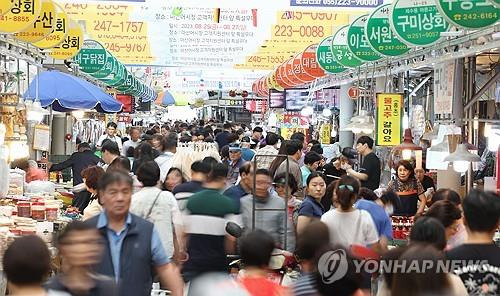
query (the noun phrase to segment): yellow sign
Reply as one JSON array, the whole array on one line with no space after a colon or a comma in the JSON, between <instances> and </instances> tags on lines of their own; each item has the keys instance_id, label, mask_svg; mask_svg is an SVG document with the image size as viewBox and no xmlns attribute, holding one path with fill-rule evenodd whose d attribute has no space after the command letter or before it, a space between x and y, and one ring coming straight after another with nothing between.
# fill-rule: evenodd
<instances>
[{"instance_id":1,"label":"yellow sign","mask_svg":"<svg viewBox=\"0 0 500 296\"><path fill-rule=\"evenodd\" d=\"M37 42L33 43L33 45L43 49L47 49L52 48L59 45L64 41L69 29L68 24L69 19L64 11L57 5L57 12L55 21L54 26L54 31L50 34L41 40Z\"/></svg>"},{"instance_id":2,"label":"yellow sign","mask_svg":"<svg viewBox=\"0 0 500 296\"><path fill-rule=\"evenodd\" d=\"M11 0L9 1L15 3L8 12L0 17L0 32L9 33L13 33L23 31L30 27L37 19L40 13L42 0ZM3 1L8 1L10 0L1 0Z\"/></svg>"},{"instance_id":3,"label":"yellow sign","mask_svg":"<svg viewBox=\"0 0 500 296\"><path fill-rule=\"evenodd\" d=\"M52 0L43 0L40 14L35 22L26 30L14 34L14 37L19 40L32 43L42 40L46 36L47 36L53 32L55 26L56 8Z\"/></svg>"},{"instance_id":4,"label":"yellow sign","mask_svg":"<svg viewBox=\"0 0 500 296\"><path fill-rule=\"evenodd\" d=\"M70 59L75 56L79 52L82 47L83 43L83 32L79 25L73 22L70 22L69 30L67 35L63 42L58 46L53 48L50 53L48 53L49 56L55 59L63 60Z\"/></svg>"},{"instance_id":5,"label":"yellow sign","mask_svg":"<svg viewBox=\"0 0 500 296\"><path fill-rule=\"evenodd\" d=\"M274 89L279 91L283 91L284 89L278 84L276 80L275 73L273 70L268 76L267 78L268 88L270 89Z\"/></svg>"},{"instance_id":6,"label":"yellow sign","mask_svg":"<svg viewBox=\"0 0 500 296\"><path fill-rule=\"evenodd\" d=\"M293 134L297 132L301 132L305 135L307 139L309 134L309 129L307 128L295 127L293 128L280 128L280 133L282 137L286 140L289 140Z\"/></svg>"},{"instance_id":7,"label":"yellow sign","mask_svg":"<svg viewBox=\"0 0 500 296\"><path fill-rule=\"evenodd\" d=\"M14 4L13 2L9 1L0 1L0 16L5 14L11 9Z\"/></svg>"},{"instance_id":8,"label":"yellow sign","mask_svg":"<svg viewBox=\"0 0 500 296\"><path fill-rule=\"evenodd\" d=\"M395 93L379 93L376 98L377 110L376 142L380 146L396 146L401 143L402 125L403 101L403 95Z\"/></svg>"},{"instance_id":9,"label":"yellow sign","mask_svg":"<svg viewBox=\"0 0 500 296\"><path fill-rule=\"evenodd\" d=\"M320 128L320 133L321 137L320 139L322 144L326 144L328 145L330 144L331 134L331 125L329 124L322 124Z\"/></svg>"}]
</instances>

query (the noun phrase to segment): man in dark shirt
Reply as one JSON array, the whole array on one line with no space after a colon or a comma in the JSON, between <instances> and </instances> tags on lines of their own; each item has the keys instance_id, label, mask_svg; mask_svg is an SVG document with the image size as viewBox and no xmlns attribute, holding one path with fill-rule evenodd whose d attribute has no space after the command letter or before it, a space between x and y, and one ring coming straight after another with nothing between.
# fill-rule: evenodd
<instances>
[{"instance_id":1,"label":"man in dark shirt","mask_svg":"<svg viewBox=\"0 0 500 296\"><path fill-rule=\"evenodd\" d=\"M53 164L50 168L48 172L61 171L67 168L71 167L73 175L73 185L75 186L83 182L81 175L81 171L88 167L96 165L100 162L100 159L92 152L89 144L84 142L79 144L77 151L70 156L67 160L58 164Z\"/></svg>"},{"instance_id":2,"label":"man in dark shirt","mask_svg":"<svg viewBox=\"0 0 500 296\"><path fill-rule=\"evenodd\" d=\"M223 126L224 130L216 135L215 138L215 142L217 142L220 151L224 146L225 146L229 144L228 137L230 135L232 126L231 123L225 123Z\"/></svg>"},{"instance_id":3,"label":"man in dark shirt","mask_svg":"<svg viewBox=\"0 0 500 296\"><path fill-rule=\"evenodd\" d=\"M251 162L245 162L239 169L240 177L240 181L237 185L233 185L224 192L224 194L234 200L236 206L240 209L240 199L245 196L252 193L254 171L253 166Z\"/></svg>"},{"instance_id":4,"label":"man in dark shirt","mask_svg":"<svg viewBox=\"0 0 500 296\"><path fill-rule=\"evenodd\" d=\"M469 295L500 295L500 247L496 246L493 240L494 235L499 225L500 213L500 196L492 192L485 192L473 189L463 201L464 222L468 234L468 238L464 244L453 249L447 252L446 256L448 260L454 260L450 266L456 267L455 263L461 263L459 268L452 271L461 278L467 290Z\"/></svg>"},{"instance_id":5,"label":"man in dark shirt","mask_svg":"<svg viewBox=\"0 0 500 296\"><path fill-rule=\"evenodd\" d=\"M172 192L178 203L180 210L184 212L188 198L195 193L200 191L203 189L202 184L206 179L210 171L210 165L202 161L195 161L191 166L191 181L180 184L175 187Z\"/></svg>"},{"instance_id":6,"label":"man in dark shirt","mask_svg":"<svg viewBox=\"0 0 500 296\"><path fill-rule=\"evenodd\" d=\"M343 168L346 170L347 174L356 178L361 181L361 186L374 190L378 189L380 183L381 169L381 164L379 159L373 151L373 147L374 143L373 139L367 136L361 136L357 141L356 149L359 154L363 156L363 161L358 172L352 169L351 165L345 164Z\"/></svg>"}]
</instances>

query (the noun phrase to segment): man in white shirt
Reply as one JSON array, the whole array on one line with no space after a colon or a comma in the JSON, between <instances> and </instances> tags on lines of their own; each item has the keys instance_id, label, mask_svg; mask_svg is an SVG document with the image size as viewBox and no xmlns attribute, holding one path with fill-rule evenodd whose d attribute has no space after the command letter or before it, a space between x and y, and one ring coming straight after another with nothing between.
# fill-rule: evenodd
<instances>
[{"instance_id":1,"label":"man in white shirt","mask_svg":"<svg viewBox=\"0 0 500 296\"><path fill-rule=\"evenodd\" d=\"M116 135L117 124L113 122L109 122L107 125L106 134L102 135L99 139L96 145L98 149L101 149L102 144L104 140L108 139L117 144L120 151L123 151L121 138Z\"/></svg>"},{"instance_id":2,"label":"man in white shirt","mask_svg":"<svg viewBox=\"0 0 500 296\"><path fill-rule=\"evenodd\" d=\"M161 173L160 174L160 180L162 183L165 181L167 174L171 167L173 162L173 158L177 148L177 134L171 132L166 135L163 139L161 144L162 150L161 154L155 158L155 162L157 163L160 168Z\"/></svg>"},{"instance_id":3,"label":"man in white shirt","mask_svg":"<svg viewBox=\"0 0 500 296\"><path fill-rule=\"evenodd\" d=\"M123 143L123 147L121 151L122 156L128 157L127 156L127 151L130 147L137 148L137 147L141 142L140 135L140 131L138 127L131 127L129 132L130 138L131 139Z\"/></svg>"}]
</instances>

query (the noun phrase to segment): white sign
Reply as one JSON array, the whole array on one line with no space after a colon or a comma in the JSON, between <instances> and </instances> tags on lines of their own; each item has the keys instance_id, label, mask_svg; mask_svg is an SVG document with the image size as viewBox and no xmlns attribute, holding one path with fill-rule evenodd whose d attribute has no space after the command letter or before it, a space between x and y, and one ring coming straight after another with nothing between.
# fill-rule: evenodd
<instances>
[{"instance_id":1,"label":"white sign","mask_svg":"<svg viewBox=\"0 0 500 296\"><path fill-rule=\"evenodd\" d=\"M434 110L435 114L451 114L452 112L454 88L454 78L455 62L451 62L443 63L435 65L434 74Z\"/></svg>"}]
</instances>

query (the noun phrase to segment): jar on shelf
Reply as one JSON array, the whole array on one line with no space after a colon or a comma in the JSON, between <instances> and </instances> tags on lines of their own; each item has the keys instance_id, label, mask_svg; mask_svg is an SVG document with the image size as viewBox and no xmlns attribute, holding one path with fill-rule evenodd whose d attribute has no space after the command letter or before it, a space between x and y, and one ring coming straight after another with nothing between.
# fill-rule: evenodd
<instances>
[{"instance_id":1,"label":"jar on shelf","mask_svg":"<svg viewBox=\"0 0 500 296\"><path fill-rule=\"evenodd\" d=\"M21 201L17 203L17 216L19 217L30 218L31 216L31 206L29 202L21 202Z\"/></svg>"},{"instance_id":2,"label":"jar on shelf","mask_svg":"<svg viewBox=\"0 0 500 296\"><path fill-rule=\"evenodd\" d=\"M41 202L33 202L31 208L31 218L37 221L45 221L45 203Z\"/></svg>"},{"instance_id":3,"label":"jar on shelf","mask_svg":"<svg viewBox=\"0 0 500 296\"><path fill-rule=\"evenodd\" d=\"M46 215L46 220L50 222L53 222L57 220L58 216L58 209L57 205L47 205L45 209Z\"/></svg>"}]
</instances>

